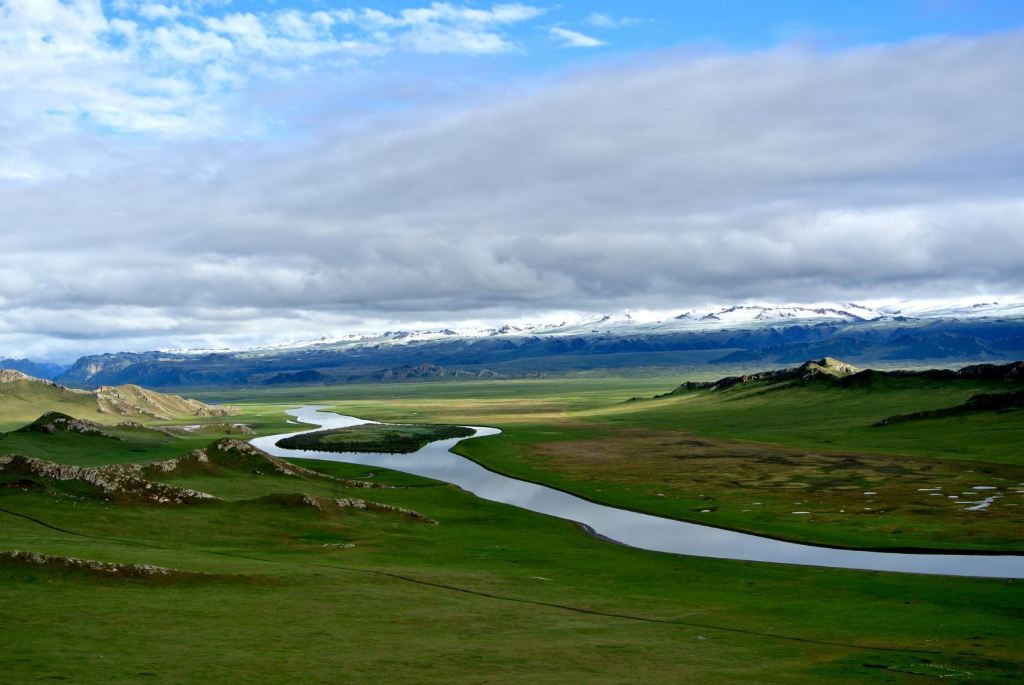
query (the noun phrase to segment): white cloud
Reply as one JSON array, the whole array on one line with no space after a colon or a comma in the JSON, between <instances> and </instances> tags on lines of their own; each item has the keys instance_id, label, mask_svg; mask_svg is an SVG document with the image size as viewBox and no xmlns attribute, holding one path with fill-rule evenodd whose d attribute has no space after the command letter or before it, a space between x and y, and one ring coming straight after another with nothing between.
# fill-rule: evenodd
<instances>
[{"instance_id":1,"label":"white cloud","mask_svg":"<svg viewBox=\"0 0 1024 685\"><path fill-rule=\"evenodd\" d=\"M523 4L496 4L487 9L439 2L390 14L372 10L305 11L290 7L275 11L217 13L219 6L205 7L200 2L103 4L100 0L9 0L0 4L0 123L13 128L31 128L36 136L60 135L72 128L92 133L102 130L179 137L233 136L245 130L262 130L264 113L240 106L246 83L255 80L287 80L296 75L398 50L429 54L486 54L512 50L516 43L504 32L509 26L539 17L544 10ZM8 161L0 167L0 178L37 177L41 168L30 160ZM26 155L12 152L15 160Z\"/></svg>"},{"instance_id":2,"label":"white cloud","mask_svg":"<svg viewBox=\"0 0 1024 685\"><path fill-rule=\"evenodd\" d=\"M564 46L569 47L578 47L589 48L602 46L607 43L593 37L571 30L559 27L551 27L549 30L550 34L561 40Z\"/></svg>"},{"instance_id":3,"label":"white cloud","mask_svg":"<svg viewBox=\"0 0 1024 685\"><path fill-rule=\"evenodd\" d=\"M156 3L149 3L141 6L138 10L138 15L144 18L154 20L170 20L178 18L182 14L182 10L178 7L165 5Z\"/></svg>"},{"instance_id":4,"label":"white cloud","mask_svg":"<svg viewBox=\"0 0 1024 685\"><path fill-rule=\"evenodd\" d=\"M0 170L13 180L0 183L4 244L0 273L0 356L9 350L153 347L199 339L213 330L220 339L258 338L261 326L301 337L367 319L422 320L495 319L548 309L672 308L751 298L782 301L931 296L1024 290L1024 192L1021 188L1024 33L930 40L824 53L790 48L697 56L671 53L532 85L517 82L498 96L477 92L444 111L422 109L363 117L353 126L345 92L325 102L323 114L304 121L303 138L266 142L227 139L138 144L83 134L76 117L82 115L132 130L216 121L223 102L208 93L230 85L242 41L230 40L231 54L193 63L208 86L169 74L139 72L125 55L68 28L54 46L39 46L41 61L18 62L21 52L5 52L0 64ZM373 96L398 102L421 83L369 83ZM77 26L77 12L100 28L111 24L56 3L47 10ZM275 19L259 17L272 52L286 39ZM312 92L277 86L271 94L291 108ZM32 41L32 24L21 24L10 40ZM124 78L147 94L118 89ZM309 81L313 89L328 71L321 68Z\"/></svg>"},{"instance_id":5,"label":"white cloud","mask_svg":"<svg viewBox=\"0 0 1024 685\"><path fill-rule=\"evenodd\" d=\"M643 23L643 20L635 17L614 17L605 13L594 12L587 16L586 21L589 25L600 28L610 29L615 28L622 28L634 26Z\"/></svg>"}]
</instances>

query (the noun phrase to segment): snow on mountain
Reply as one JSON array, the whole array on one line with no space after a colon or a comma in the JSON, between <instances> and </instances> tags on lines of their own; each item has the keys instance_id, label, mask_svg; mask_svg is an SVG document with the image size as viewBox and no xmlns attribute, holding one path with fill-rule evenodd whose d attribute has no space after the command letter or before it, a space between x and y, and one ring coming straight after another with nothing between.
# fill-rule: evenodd
<instances>
[{"instance_id":1,"label":"snow on mountain","mask_svg":"<svg viewBox=\"0 0 1024 685\"><path fill-rule=\"evenodd\" d=\"M651 335L676 332L703 331L830 323L864 324L912 320L1024 318L1024 299L1004 298L998 301L957 300L953 301L883 302L870 306L854 303L719 306L681 311L628 310L619 314L587 315L554 323L518 322L489 327L480 325L459 327L407 330L390 330L379 333L347 334L236 349L223 348L164 350L167 354L196 355L227 352L256 356L303 349L318 350L338 350L360 347L406 344L447 339L469 340L492 337L612 335Z\"/></svg>"},{"instance_id":2,"label":"snow on mountain","mask_svg":"<svg viewBox=\"0 0 1024 685\"><path fill-rule=\"evenodd\" d=\"M680 321L699 324L708 327L740 325L763 323L780 323L822 321L842 321L851 322L879 320L886 316L884 312L853 303L842 304L807 306L756 306L746 305L721 308L707 308L685 312L675 318Z\"/></svg>"}]
</instances>

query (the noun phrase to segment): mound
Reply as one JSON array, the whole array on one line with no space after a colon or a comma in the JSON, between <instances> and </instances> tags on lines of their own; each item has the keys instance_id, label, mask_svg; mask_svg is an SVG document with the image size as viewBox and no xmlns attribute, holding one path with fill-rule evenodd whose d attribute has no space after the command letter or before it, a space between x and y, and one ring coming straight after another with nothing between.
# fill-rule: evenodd
<instances>
[{"instance_id":1,"label":"mound","mask_svg":"<svg viewBox=\"0 0 1024 685\"><path fill-rule=\"evenodd\" d=\"M217 441L203 449L195 450L181 457L149 464L142 468L147 477L155 477L173 475L184 475L198 472L215 473L219 470L240 471L260 475L274 475L307 479L324 479L340 483L351 488L388 488L393 487L382 484L335 477L292 464L280 458L273 456L246 442L230 438L226 438Z\"/></svg>"},{"instance_id":2,"label":"mound","mask_svg":"<svg viewBox=\"0 0 1024 685\"><path fill-rule=\"evenodd\" d=\"M45 460L17 455L2 455L0 459L0 486L21 488L42 487L49 491L71 494L92 496L125 503L150 503L183 505L216 500L213 495L189 489L152 481L145 478L143 468L134 464L123 464L98 467L86 467L58 464Z\"/></svg>"},{"instance_id":3,"label":"mound","mask_svg":"<svg viewBox=\"0 0 1024 685\"><path fill-rule=\"evenodd\" d=\"M60 412L47 412L31 423L17 430L16 432L28 432L49 434L62 433L76 433L84 435L91 435L113 439L120 439L103 430L98 424L84 419L76 419Z\"/></svg>"},{"instance_id":4,"label":"mound","mask_svg":"<svg viewBox=\"0 0 1024 685\"><path fill-rule=\"evenodd\" d=\"M474 429L462 426L443 424L386 424L368 423L344 428L308 432L281 439L276 445L284 448L310 451L347 452L373 452L403 454L415 452L431 442L448 439L474 436Z\"/></svg>"},{"instance_id":5,"label":"mound","mask_svg":"<svg viewBox=\"0 0 1024 685\"><path fill-rule=\"evenodd\" d=\"M22 565L30 565L59 570L70 570L112 577L127 578L197 579L210 576L204 573L183 571L165 567L146 564L129 564L106 562L45 554L43 553L13 550L0 553L0 561Z\"/></svg>"},{"instance_id":6,"label":"mound","mask_svg":"<svg viewBox=\"0 0 1024 685\"><path fill-rule=\"evenodd\" d=\"M970 380L1001 382L1024 382L1024 362L1019 361L1002 365L982 364L967 366L958 370L936 369L917 371L880 371L871 369L861 370L854 366L830 357L817 360L807 361L799 367L726 377L713 382L686 382L664 396L673 395L695 390L721 391L737 385L756 382L782 383L803 383L826 380L843 387L865 387L881 379L894 378L917 378L935 381Z\"/></svg>"},{"instance_id":7,"label":"mound","mask_svg":"<svg viewBox=\"0 0 1024 685\"><path fill-rule=\"evenodd\" d=\"M993 412L1005 412L1024 407L1024 391L1014 391L1005 393L978 394L971 397L961 405L933 410L923 411L891 416L874 424L874 426L884 426L903 422Z\"/></svg>"},{"instance_id":8,"label":"mound","mask_svg":"<svg viewBox=\"0 0 1024 685\"><path fill-rule=\"evenodd\" d=\"M793 382L804 383L821 379L838 380L861 372L859 368L831 357L825 357L818 360L810 360L795 368L767 371L737 376L732 376L709 382L685 382L668 395L694 390L704 390L721 391L741 384L764 381L771 382Z\"/></svg>"},{"instance_id":9,"label":"mound","mask_svg":"<svg viewBox=\"0 0 1024 685\"><path fill-rule=\"evenodd\" d=\"M136 385L123 385L119 386L103 386L96 390L95 394L100 411L125 416L141 415L161 419L172 419L184 416L207 417L217 417L238 414L235 408L210 406L195 400L149 390Z\"/></svg>"},{"instance_id":10,"label":"mound","mask_svg":"<svg viewBox=\"0 0 1024 685\"><path fill-rule=\"evenodd\" d=\"M416 521L437 524L437 521L411 509L354 498L335 499L310 495L303 493L276 493L248 501L254 504L278 506L289 508L312 508L324 514L331 514L351 509L376 512L399 514Z\"/></svg>"}]
</instances>

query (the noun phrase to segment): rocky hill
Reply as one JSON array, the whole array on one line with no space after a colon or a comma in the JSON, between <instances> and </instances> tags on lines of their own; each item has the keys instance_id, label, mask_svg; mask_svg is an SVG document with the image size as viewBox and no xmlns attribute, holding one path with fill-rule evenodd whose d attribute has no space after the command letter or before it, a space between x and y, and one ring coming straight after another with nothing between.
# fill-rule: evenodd
<instances>
[{"instance_id":1,"label":"rocky hill","mask_svg":"<svg viewBox=\"0 0 1024 685\"><path fill-rule=\"evenodd\" d=\"M1005 364L979 364L966 366L958 370L945 369L880 371L871 369L862 370L852 365L830 357L818 360L807 361L797 367L726 377L713 381L684 383L666 395L673 395L698 390L722 391L739 385L755 383L804 383L822 380L831 382L839 386L860 387L884 378L918 378L936 381L969 380L1000 382L1024 382L1024 360Z\"/></svg>"},{"instance_id":2,"label":"rocky hill","mask_svg":"<svg viewBox=\"0 0 1024 685\"><path fill-rule=\"evenodd\" d=\"M135 385L105 386L93 391L75 389L47 380L33 377L15 370L0 369L0 421L5 424L22 425L47 412L57 412L76 419L85 419L102 424L115 424L127 418L138 420L170 420L186 418L226 416L237 412L233 408L212 406L195 400L149 390Z\"/></svg>"}]
</instances>

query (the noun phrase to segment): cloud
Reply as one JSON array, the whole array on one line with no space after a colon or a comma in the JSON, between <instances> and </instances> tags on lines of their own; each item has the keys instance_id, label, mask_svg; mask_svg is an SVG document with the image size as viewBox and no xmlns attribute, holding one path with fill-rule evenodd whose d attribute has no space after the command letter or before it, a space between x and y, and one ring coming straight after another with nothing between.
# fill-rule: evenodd
<instances>
[{"instance_id":1,"label":"cloud","mask_svg":"<svg viewBox=\"0 0 1024 685\"><path fill-rule=\"evenodd\" d=\"M605 13L594 12L588 15L585 21L590 25L595 27L609 29L630 27L642 23L641 19L633 17L614 17Z\"/></svg>"},{"instance_id":2,"label":"cloud","mask_svg":"<svg viewBox=\"0 0 1024 685\"><path fill-rule=\"evenodd\" d=\"M1020 183L1024 153L1024 90L1019 89L1024 33L1008 33L971 38L944 38L823 53L788 47L741 53L663 53L635 62L479 92L446 108L400 108L351 118L335 107L308 121L302 137L165 142L88 138L69 121L44 142L64 173L0 182L5 257L0 269L0 356L157 346L274 337L311 337L380 322L514 318L548 310L679 309L712 301L786 301L1018 293L1024 288L1024 192ZM12 127L0 119L5 164L36 129ZM377 98L422 97L409 83L375 84ZM190 85L171 80L159 91L188 99ZM274 90L289 108L309 93Z\"/></svg>"},{"instance_id":3,"label":"cloud","mask_svg":"<svg viewBox=\"0 0 1024 685\"><path fill-rule=\"evenodd\" d=\"M261 12L223 12L218 3L208 7L199 2L102 4L101 0L11 0L0 4L0 125L36 130L40 136L56 136L73 129L95 133L123 133L196 138L242 134L261 130L275 117L252 111L244 101L247 83L286 82L298 74L325 71L394 52L469 55L509 52L518 46L507 34L508 27L540 17L544 9L517 3L478 8L439 2L390 14L374 10L309 11L292 8ZM45 172L36 164L10 161L0 165L0 178L31 178Z\"/></svg>"},{"instance_id":4,"label":"cloud","mask_svg":"<svg viewBox=\"0 0 1024 685\"><path fill-rule=\"evenodd\" d=\"M144 18L154 20L159 20L163 19L172 20L182 15L182 11L180 7L166 5L155 3L149 3L141 6L138 10L138 15Z\"/></svg>"},{"instance_id":5,"label":"cloud","mask_svg":"<svg viewBox=\"0 0 1024 685\"><path fill-rule=\"evenodd\" d=\"M597 47L605 45L603 41L572 30L559 27L551 27L549 31L551 35L561 40L564 46L569 47L579 47L588 48Z\"/></svg>"}]
</instances>

